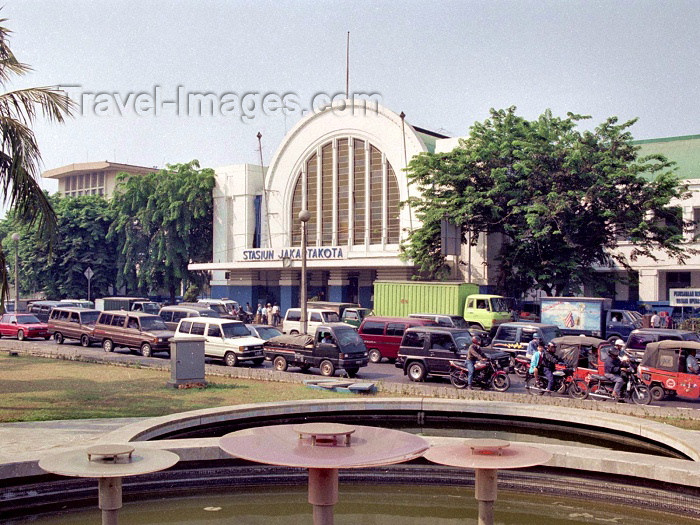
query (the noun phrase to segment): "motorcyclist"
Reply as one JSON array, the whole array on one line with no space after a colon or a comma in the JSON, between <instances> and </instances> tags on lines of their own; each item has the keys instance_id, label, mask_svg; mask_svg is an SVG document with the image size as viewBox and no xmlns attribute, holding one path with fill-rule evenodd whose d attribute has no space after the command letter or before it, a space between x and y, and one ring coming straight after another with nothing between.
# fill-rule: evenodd
<instances>
[{"instance_id":1,"label":"motorcyclist","mask_svg":"<svg viewBox=\"0 0 700 525\"><path fill-rule=\"evenodd\" d=\"M540 368L548 381L547 388L547 392L551 394L554 384L554 376L553 372L555 371L557 363L564 363L555 353L556 348L555 344L550 342L547 346L547 350L540 358Z\"/></svg>"},{"instance_id":2,"label":"motorcyclist","mask_svg":"<svg viewBox=\"0 0 700 525\"><path fill-rule=\"evenodd\" d=\"M465 366L468 368L467 389L471 390L475 367L476 362L481 359L487 359L481 348L481 340L475 336L472 339L472 344L468 347L467 357L465 361Z\"/></svg>"},{"instance_id":3,"label":"motorcyclist","mask_svg":"<svg viewBox=\"0 0 700 525\"><path fill-rule=\"evenodd\" d=\"M619 400L621 391L624 381L621 374L623 365L619 357L620 350L616 345L608 350L608 357L605 361L604 365L605 375L606 378L614 382L613 395L614 399Z\"/></svg>"},{"instance_id":4,"label":"motorcyclist","mask_svg":"<svg viewBox=\"0 0 700 525\"><path fill-rule=\"evenodd\" d=\"M539 343L534 354L532 355L531 360L531 364L528 373L534 376L536 380L538 376L539 365L541 358L545 351L544 345L541 343Z\"/></svg>"}]
</instances>

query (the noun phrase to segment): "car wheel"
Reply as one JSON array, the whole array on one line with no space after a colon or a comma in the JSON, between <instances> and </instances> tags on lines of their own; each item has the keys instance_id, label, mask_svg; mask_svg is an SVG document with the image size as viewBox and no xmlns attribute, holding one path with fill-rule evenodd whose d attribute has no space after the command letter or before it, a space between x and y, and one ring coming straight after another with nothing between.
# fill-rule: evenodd
<instances>
[{"instance_id":1,"label":"car wheel","mask_svg":"<svg viewBox=\"0 0 700 525\"><path fill-rule=\"evenodd\" d=\"M57 344L63 344L64 340L64 336L59 332L56 332L54 335L54 339Z\"/></svg>"},{"instance_id":2,"label":"car wheel","mask_svg":"<svg viewBox=\"0 0 700 525\"><path fill-rule=\"evenodd\" d=\"M345 370L349 378L355 378L357 375L359 371L359 368L346 368Z\"/></svg>"},{"instance_id":3,"label":"car wheel","mask_svg":"<svg viewBox=\"0 0 700 525\"><path fill-rule=\"evenodd\" d=\"M380 351L376 349L371 349L368 354L369 360L369 361L373 363L377 363L381 362L382 356Z\"/></svg>"},{"instance_id":4,"label":"car wheel","mask_svg":"<svg viewBox=\"0 0 700 525\"><path fill-rule=\"evenodd\" d=\"M224 362L226 366L233 367L237 365L238 364L238 360L236 355L232 352L226 352L224 356Z\"/></svg>"},{"instance_id":5,"label":"car wheel","mask_svg":"<svg viewBox=\"0 0 700 525\"><path fill-rule=\"evenodd\" d=\"M657 384L649 387L649 392L653 401L659 401L665 399L666 395L664 388Z\"/></svg>"},{"instance_id":6,"label":"car wheel","mask_svg":"<svg viewBox=\"0 0 700 525\"><path fill-rule=\"evenodd\" d=\"M83 334L80 339L80 342L81 346L86 347L86 348L91 346L91 343L89 337L85 334Z\"/></svg>"},{"instance_id":7,"label":"car wheel","mask_svg":"<svg viewBox=\"0 0 700 525\"><path fill-rule=\"evenodd\" d=\"M152 353L152 348L150 344L148 343L143 343L140 348L140 352L141 356L146 357L151 357L153 352Z\"/></svg>"},{"instance_id":8,"label":"car wheel","mask_svg":"<svg viewBox=\"0 0 700 525\"><path fill-rule=\"evenodd\" d=\"M109 339L105 339L102 343L102 347L104 351L109 353L114 351L114 346L113 342Z\"/></svg>"},{"instance_id":9,"label":"car wheel","mask_svg":"<svg viewBox=\"0 0 700 525\"><path fill-rule=\"evenodd\" d=\"M278 356L274 358L273 362L273 366L276 371L286 371L288 366L287 359L282 356ZM303 365L302 368L303 370Z\"/></svg>"},{"instance_id":10,"label":"car wheel","mask_svg":"<svg viewBox=\"0 0 700 525\"><path fill-rule=\"evenodd\" d=\"M325 360L320 363L320 369L321 375L328 377L333 376L335 372L335 367L332 362L328 360Z\"/></svg>"},{"instance_id":11,"label":"car wheel","mask_svg":"<svg viewBox=\"0 0 700 525\"><path fill-rule=\"evenodd\" d=\"M22 341L25 339L25 335L23 331L24 330L19 330L17 334L17 337L18 341Z\"/></svg>"},{"instance_id":12,"label":"car wheel","mask_svg":"<svg viewBox=\"0 0 700 525\"><path fill-rule=\"evenodd\" d=\"M409 379L415 382L421 382L425 380L426 374L425 366L419 362L413 362L408 365L407 372Z\"/></svg>"}]
</instances>

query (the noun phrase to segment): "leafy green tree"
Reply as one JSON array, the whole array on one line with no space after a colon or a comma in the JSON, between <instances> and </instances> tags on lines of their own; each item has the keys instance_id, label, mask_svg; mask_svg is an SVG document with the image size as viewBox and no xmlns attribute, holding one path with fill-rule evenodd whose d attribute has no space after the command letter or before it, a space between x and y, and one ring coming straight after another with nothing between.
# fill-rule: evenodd
<instances>
[{"instance_id":1,"label":"leafy green tree","mask_svg":"<svg viewBox=\"0 0 700 525\"><path fill-rule=\"evenodd\" d=\"M603 279L597 269L619 265L631 271L629 262L616 248L622 238L632 242L631 260L643 255L654 259L656 249L683 262L690 253L683 244L683 225L671 201L687 197L687 189L673 173L673 164L661 155L638 157L629 129L634 120L620 124L613 116L591 131L579 131L576 124L585 117L569 113L567 118L556 118L548 111L532 122L517 115L513 106L505 110L491 110L491 119L473 125L468 136L450 153L420 154L409 163L408 179L420 188L421 196L408 201L422 222L422 227L411 232L402 247L403 256L412 259L425 276L438 277L446 273L445 259L440 253L440 219L447 218L460 225L464 241L471 232L472 243L476 243L479 235L488 234L490 240L502 239L498 260L500 268L500 288L506 293L519 295L530 289L540 289L550 295L564 295L578 291L584 285Z\"/></svg>"},{"instance_id":2,"label":"leafy green tree","mask_svg":"<svg viewBox=\"0 0 700 525\"><path fill-rule=\"evenodd\" d=\"M160 172L144 176L124 178L112 200L115 220L110 230L109 238L116 239L119 245L119 262L118 286L143 293L165 289L173 302L181 283L201 283L205 277L187 269L188 263L208 261L212 254L213 203L212 192L215 182L213 169L199 169L199 163L195 160L188 163L169 166Z\"/></svg>"},{"instance_id":3,"label":"leafy green tree","mask_svg":"<svg viewBox=\"0 0 700 525\"><path fill-rule=\"evenodd\" d=\"M89 267L95 272L91 282L91 298L108 295L116 279L116 263L117 245L115 241L108 241L106 237L113 218L112 212L106 200L100 196L62 197L54 194L49 201L57 216L56 242L50 250L47 239L41 233L37 224L26 224L18 220L12 211L0 224L0 231L7 249L13 249L13 243L7 236L10 232L20 231L19 252L21 291L24 295L40 292L51 298L87 298L87 280L83 273ZM10 258L10 268L14 272L14 258Z\"/></svg>"},{"instance_id":4,"label":"leafy green tree","mask_svg":"<svg viewBox=\"0 0 700 525\"><path fill-rule=\"evenodd\" d=\"M2 136L2 143L0 151L0 186L4 196L2 201L13 209L17 220L23 223L36 224L39 232L50 241L56 230L56 218L48 200L37 181L41 157L36 139L31 129L39 113L50 120L63 122L65 117L70 115L75 104L58 89L53 87L38 87L8 91L0 94L0 132ZM17 59L10 48L9 43L10 30L3 26L7 20L3 18L0 22L0 86L4 89L14 75L25 75L31 68ZM7 263L4 250L0 249L0 303L4 303L9 290L8 285Z\"/></svg>"}]
</instances>

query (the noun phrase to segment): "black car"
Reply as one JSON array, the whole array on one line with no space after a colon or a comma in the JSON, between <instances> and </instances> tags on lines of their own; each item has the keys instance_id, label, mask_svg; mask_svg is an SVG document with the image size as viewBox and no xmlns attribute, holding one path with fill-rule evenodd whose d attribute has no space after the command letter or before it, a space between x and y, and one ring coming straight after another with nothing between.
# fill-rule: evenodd
<instances>
[{"instance_id":1,"label":"black car","mask_svg":"<svg viewBox=\"0 0 700 525\"><path fill-rule=\"evenodd\" d=\"M412 327L405 331L395 365L403 369L404 373L413 381L423 381L428 375L443 376L449 376L450 360L464 360L469 346L474 335L470 330L457 328L445 328L437 326ZM510 355L506 352L481 349L483 353L492 358L497 359L498 365L507 370L510 365Z\"/></svg>"},{"instance_id":2,"label":"black car","mask_svg":"<svg viewBox=\"0 0 700 525\"><path fill-rule=\"evenodd\" d=\"M643 356L648 343L666 340L689 341L700 342L700 337L697 332L683 330L659 328L644 328L634 330L630 333L625 346L626 353L636 359L641 359Z\"/></svg>"}]
</instances>

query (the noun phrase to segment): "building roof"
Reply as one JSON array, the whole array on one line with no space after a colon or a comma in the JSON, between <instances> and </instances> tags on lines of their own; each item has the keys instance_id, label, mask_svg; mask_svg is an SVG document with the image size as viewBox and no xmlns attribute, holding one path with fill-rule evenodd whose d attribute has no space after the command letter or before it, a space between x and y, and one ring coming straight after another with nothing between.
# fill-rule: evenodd
<instances>
[{"instance_id":1,"label":"building roof","mask_svg":"<svg viewBox=\"0 0 700 525\"><path fill-rule=\"evenodd\" d=\"M663 155L676 163L677 175L683 179L700 179L700 135L682 136L633 141L634 144L640 147L638 155L643 156L657 153Z\"/></svg>"},{"instance_id":2,"label":"building roof","mask_svg":"<svg viewBox=\"0 0 700 525\"><path fill-rule=\"evenodd\" d=\"M159 169L155 167L148 167L103 161L99 162L76 163L45 171L41 177L59 179L68 176L82 173L106 170L124 172L135 174L155 173Z\"/></svg>"}]
</instances>

